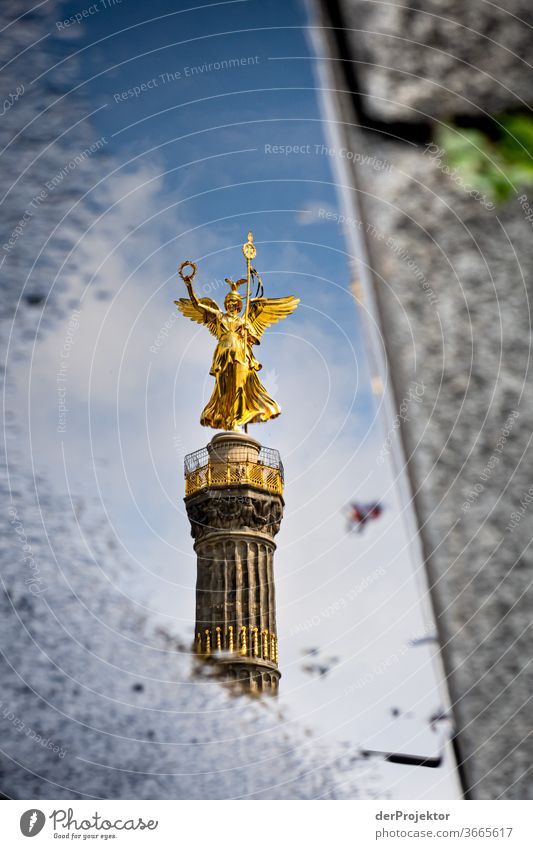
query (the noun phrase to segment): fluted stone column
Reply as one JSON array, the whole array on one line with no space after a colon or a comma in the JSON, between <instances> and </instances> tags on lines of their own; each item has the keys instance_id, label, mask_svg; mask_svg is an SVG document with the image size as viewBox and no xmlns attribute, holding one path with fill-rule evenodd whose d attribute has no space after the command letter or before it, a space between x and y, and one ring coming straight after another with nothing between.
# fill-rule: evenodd
<instances>
[{"instance_id":1,"label":"fluted stone column","mask_svg":"<svg viewBox=\"0 0 533 849\"><path fill-rule=\"evenodd\" d=\"M188 456L186 463L187 494L185 502L197 557L195 651L198 656L217 664L227 680L238 681L251 692L277 692L279 680L273 561L275 547L274 537L279 530L283 513L282 468L277 452L262 448L258 442L245 434L224 432L216 435L205 450Z\"/></svg>"}]
</instances>

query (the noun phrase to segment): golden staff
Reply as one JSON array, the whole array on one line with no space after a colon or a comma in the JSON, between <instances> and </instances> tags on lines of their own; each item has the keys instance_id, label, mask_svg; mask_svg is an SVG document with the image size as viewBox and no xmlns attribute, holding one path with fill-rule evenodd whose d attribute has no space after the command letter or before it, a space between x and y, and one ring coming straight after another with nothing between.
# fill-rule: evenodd
<instances>
[{"instance_id":1,"label":"golden staff","mask_svg":"<svg viewBox=\"0 0 533 849\"><path fill-rule=\"evenodd\" d=\"M242 250L247 262L247 288L245 312L245 322L248 321L249 308L251 277L251 260L255 258L257 252L254 244L253 243L253 235L250 230L248 233L248 241L243 246Z\"/></svg>"}]
</instances>

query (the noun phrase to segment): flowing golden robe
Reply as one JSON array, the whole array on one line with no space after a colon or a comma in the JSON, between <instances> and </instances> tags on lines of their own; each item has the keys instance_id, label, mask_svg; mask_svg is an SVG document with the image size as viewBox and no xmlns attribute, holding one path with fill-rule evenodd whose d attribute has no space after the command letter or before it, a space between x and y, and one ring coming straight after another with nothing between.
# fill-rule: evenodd
<instances>
[{"instance_id":1,"label":"flowing golden robe","mask_svg":"<svg viewBox=\"0 0 533 849\"><path fill-rule=\"evenodd\" d=\"M230 430L242 425L266 421L279 415L281 410L277 402L270 397L260 380L257 373L262 367L253 355L252 344L259 344L258 339L251 324L239 315L231 315L220 311L216 317L216 333L218 344L214 352L210 374L215 377L215 386L210 400L203 411L200 421L202 425L218 429Z\"/></svg>"}]
</instances>

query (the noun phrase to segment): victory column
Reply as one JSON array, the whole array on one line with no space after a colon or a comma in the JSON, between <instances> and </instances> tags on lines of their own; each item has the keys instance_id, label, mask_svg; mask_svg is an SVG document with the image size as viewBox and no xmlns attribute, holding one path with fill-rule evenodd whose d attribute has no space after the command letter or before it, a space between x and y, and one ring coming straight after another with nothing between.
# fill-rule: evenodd
<instances>
[{"instance_id":1,"label":"victory column","mask_svg":"<svg viewBox=\"0 0 533 849\"><path fill-rule=\"evenodd\" d=\"M182 314L207 328L217 340L210 373L216 379L212 395L201 416L201 424L221 431L205 447L185 457L186 508L197 558L195 650L197 657L214 664L213 668L227 681L234 681L251 693L277 693L279 679L273 562L276 535L283 515L283 468L278 451L264 447L247 434L247 426L277 417L281 411L276 401L270 397L258 376L261 365L254 356L253 346L259 344L265 329L294 312L299 302L296 297L264 298L261 279L251 264L257 254L251 231L243 250L247 265L247 276L235 282L225 278L230 289L224 301L225 313L211 298L198 298L193 288L197 265L189 261L182 263L179 273L190 295L175 302ZM245 310L241 316L243 303L239 288L244 285L246 289ZM256 297L249 297L252 279L257 283Z\"/></svg>"}]
</instances>

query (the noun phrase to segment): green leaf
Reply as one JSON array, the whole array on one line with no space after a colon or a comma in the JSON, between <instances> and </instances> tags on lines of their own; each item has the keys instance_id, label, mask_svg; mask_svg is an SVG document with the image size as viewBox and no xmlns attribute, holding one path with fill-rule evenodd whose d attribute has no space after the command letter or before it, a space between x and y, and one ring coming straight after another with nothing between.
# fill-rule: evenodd
<instances>
[{"instance_id":1,"label":"green leaf","mask_svg":"<svg viewBox=\"0 0 533 849\"><path fill-rule=\"evenodd\" d=\"M527 115L514 115L510 116L505 116L500 119L500 123L503 128L500 140L498 144L504 154L510 158L533 162L533 118Z\"/></svg>"},{"instance_id":2,"label":"green leaf","mask_svg":"<svg viewBox=\"0 0 533 849\"><path fill-rule=\"evenodd\" d=\"M497 120L500 126L498 139L493 140L476 128L459 128L452 125L445 125L438 128L435 135L436 142L443 149L447 165L458 173L466 185L471 187L496 202L503 202L522 187L533 185L533 117L526 114L501 116Z\"/></svg>"}]
</instances>

